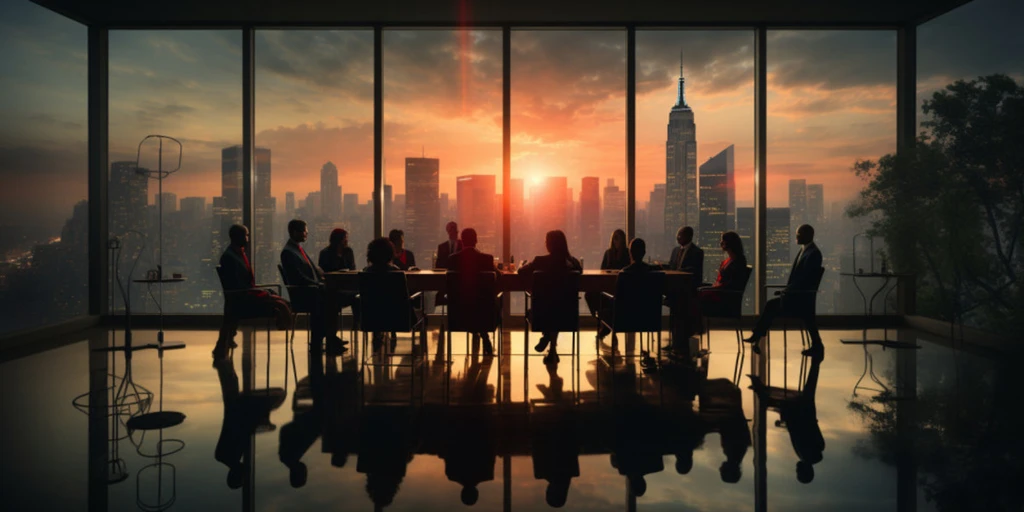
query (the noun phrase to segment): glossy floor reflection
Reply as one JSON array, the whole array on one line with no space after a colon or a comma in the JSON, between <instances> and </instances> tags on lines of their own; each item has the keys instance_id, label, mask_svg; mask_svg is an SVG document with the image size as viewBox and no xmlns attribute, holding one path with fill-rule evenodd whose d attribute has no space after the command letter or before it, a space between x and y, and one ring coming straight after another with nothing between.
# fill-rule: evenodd
<instances>
[{"instance_id":1,"label":"glossy floor reflection","mask_svg":"<svg viewBox=\"0 0 1024 512\"><path fill-rule=\"evenodd\" d=\"M446 381L445 358L437 356L437 331L429 333L427 358L390 357L395 366L369 366L363 375L358 347L339 357L312 357L302 341L286 349L283 333L273 333L268 351L265 333L243 336L230 359L211 364L215 331L168 332L168 337L188 344L182 351L135 351L128 376L123 353L112 357L89 349L110 344L112 332L97 329L83 334L79 343L0 364L1 492L6 510L293 510L324 507L364 510L452 510L471 506L480 510L540 510L558 506L573 510L1008 510L1018 506L1001 482L1020 472L1022 444L1015 431L1021 418L1008 363L940 346L907 329L889 336L922 346L917 350L841 344L838 340L861 336L861 331L823 331L827 354L821 364L801 356L797 335L785 350L775 335L769 361L737 348L731 332L714 332L710 353L693 367L666 359L658 372L647 373L640 367L639 342L623 340L616 355L595 346L593 332L583 332L578 356L571 357L567 336L560 342L560 363L546 366L540 357L523 353L538 340L525 340L522 331L505 333L503 351L494 359L467 352L464 336L454 335L451 379ZM184 422L161 429L127 428L132 417L160 411L184 413ZM396 353L411 352L409 338L401 338ZM137 341L154 338L154 332L136 332Z\"/></svg>"}]
</instances>

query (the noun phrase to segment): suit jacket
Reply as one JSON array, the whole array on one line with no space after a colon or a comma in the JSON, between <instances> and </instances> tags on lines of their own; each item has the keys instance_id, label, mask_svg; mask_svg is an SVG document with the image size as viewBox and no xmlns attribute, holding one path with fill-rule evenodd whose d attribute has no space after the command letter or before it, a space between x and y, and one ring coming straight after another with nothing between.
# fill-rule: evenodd
<instances>
[{"instance_id":1,"label":"suit jacket","mask_svg":"<svg viewBox=\"0 0 1024 512\"><path fill-rule=\"evenodd\" d=\"M496 271L493 256L479 251L474 247L469 247L451 255L448 261L447 269L467 273L473 273L485 271Z\"/></svg>"},{"instance_id":2,"label":"suit jacket","mask_svg":"<svg viewBox=\"0 0 1024 512\"><path fill-rule=\"evenodd\" d=\"M280 255L281 264L284 272L284 276L288 285L297 286L320 285L322 281L323 271L310 260L303 256L298 244L289 240L284 247Z\"/></svg>"},{"instance_id":3,"label":"suit jacket","mask_svg":"<svg viewBox=\"0 0 1024 512\"><path fill-rule=\"evenodd\" d=\"M557 272L560 271L575 271L582 272L582 266L578 259L570 255L563 259L549 254L535 257L534 260L519 269L517 273L524 274L531 274L535 271Z\"/></svg>"},{"instance_id":4,"label":"suit jacket","mask_svg":"<svg viewBox=\"0 0 1024 512\"><path fill-rule=\"evenodd\" d=\"M810 290L814 289L822 264L822 254L815 244L810 243L800 252L794 261L791 270L787 283L787 290Z\"/></svg>"},{"instance_id":5,"label":"suit jacket","mask_svg":"<svg viewBox=\"0 0 1024 512\"><path fill-rule=\"evenodd\" d=\"M437 250L437 259L434 268L445 269L449 268L450 262L450 257L464 248L461 240L456 240L454 244L454 250L450 251L449 248L449 241L446 241L438 245Z\"/></svg>"},{"instance_id":6,"label":"suit jacket","mask_svg":"<svg viewBox=\"0 0 1024 512\"><path fill-rule=\"evenodd\" d=\"M690 249L686 251L685 258L681 261L679 260L683 258L683 247L677 246L672 250L669 266L667 270L676 270L693 273L695 276L694 282L699 282L703 277L703 268L704 254L703 250L694 243L691 242Z\"/></svg>"},{"instance_id":7,"label":"suit jacket","mask_svg":"<svg viewBox=\"0 0 1024 512\"><path fill-rule=\"evenodd\" d=\"M253 273L251 268L243 257L242 253L237 250L233 246L229 246L224 252L220 259L220 264L224 282L224 287L225 291L248 289L254 286L255 282Z\"/></svg>"},{"instance_id":8,"label":"suit jacket","mask_svg":"<svg viewBox=\"0 0 1024 512\"><path fill-rule=\"evenodd\" d=\"M743 291L741 287L745 285L743 278L746 271L747 262L745 258L741 259L737 259L729 258L722 263L718 271L718 279L713 286L735 291Z\"/></svg>"},{"instance_id":9,"label":"suit jacket","mask_svg":"<svg viewBox=\"0 0 1024 512\"><path fill-rule=\"evenodd\" d=\"M613 250L609 248L604 253L600 268L603 270L612 270L610 269L620 270L631 264L628 250L624 250L620 257L616 259L613 254Z\"/></svg>"},{"instance_id":10,"label":"suit jacket","mask_svg":"<svg viewBox=\"0 0 1024 512\"><path fill-rule=\"evenodd\" d=\"M412 251L402 249L406 259L406 262L403 264L397 255L393 258L392 263L400 269L404 271L416 266L415 257Z\"/></svg>"},{"instance_id":11,"label":"suit jacket","mask_svg":"<svg viewBox=\"0 0 1024 512\"><path fill-rule=\"evenodd\" d=\"M318 259L318 264L321 269L326 272L330 272L346 270L356 270L355 258L354 253L351 247L344 247L340 256L333 250L329 246L320 251Z\"/></svg>"}]
</instances>

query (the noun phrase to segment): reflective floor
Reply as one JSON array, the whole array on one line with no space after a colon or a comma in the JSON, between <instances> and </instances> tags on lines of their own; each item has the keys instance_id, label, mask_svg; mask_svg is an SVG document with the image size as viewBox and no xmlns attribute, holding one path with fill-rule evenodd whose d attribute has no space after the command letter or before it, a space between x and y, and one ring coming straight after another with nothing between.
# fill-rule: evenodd
<instances>
[{"instance_id":1,"label":"reflective floor","mask_svg":"<svg viewBox=\"0 0 1024 512\"><path fill-rule=\"evenodd\" d=\"M784 347L781 332L774 332L768 359L737 348L733 332L714 331L708 354L692 363L666 358L646 372L639 353L647 344L623 337L618 347L595 347L594 332L582 332L578 357L571 356L569 337L560 339L560 363L548 365L531 349L526 357L523 331L505 332L498 358L474 355L463 334L454 335L450 381L433 331L428 336L427 357L371 357L366 372L358 346L340 357L310 357L302 332L293 347L274 331L268 351L266 333L240 333L231 358L213 365L214 331L169 332L166 339L186 342L185 350L133 352L132 360L89 350L122 342L123 333L97 330L81 334L81 342L0 364L0 490L5 510L296 510L320 507L348 510L452 510L472 506L480 510L540 510L555 507L582 510L1021 510L1007 483L1023 473L1017 379L1011 379L1009 362L954 350L913 331L888 332L890 339L921 346L915 350L840 343L840 339L863 338L862 331L823 331L826 353L820 364L800 355L800 336L792 330ZM135 345L155 340L154 331L135 332ZM395 353L410 353L410 338L400 336Z\"/></svg>"}]
</instances>

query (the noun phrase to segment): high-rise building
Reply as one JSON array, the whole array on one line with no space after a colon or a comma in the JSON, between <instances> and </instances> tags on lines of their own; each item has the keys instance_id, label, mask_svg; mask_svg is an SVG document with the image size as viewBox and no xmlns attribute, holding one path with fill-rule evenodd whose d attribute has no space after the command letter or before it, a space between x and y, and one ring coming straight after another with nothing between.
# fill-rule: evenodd
<instances>
[{"instance_id":1,"label":"high-rise building","mask_svg":"<svg viewBox=\"0 0 1024 512\"><path fill-rule=\"evenodd\" d=\"M749 266L754 266L754 261L755 247L754 243L755 229L754 207L741 207L736 209L735 219L736 221L736 231L742 242ZM743 299L743 314L754 314L754 300L753 285L754 277L751 275Z\"/></svg>"},{"instance_id":2,"label":"high-rise building","mask_svg":"<svg viewBox=\"0 0 1024 512\"><path fill-rule=\"evenodd\" d=\"M544 241L545 232L556 230L565 230L567 226L567 178L563 176L556 177L548 176L534 182L530 189L530 200L532 218L530 223L531 229L520 235L527 238L524 248L531 255L545 254Z\"/></svg>"},{"instance_id":3,"label":"high-rise building","mask_svg":"<svg viewBox=\"0 0 1024 512\"><path fill-rule=\"evenodd\" d=\"M718 247L718 242L723 232L735 229L735 213L734 146L730 145L700 166L699 180L700 184L700 227L697 238L700 246L714 250ZM705 265L705 279L714 276L715 269L713 265Z\"/></svg>"},{"instance_id":4,"label":"high-rise building","mask_svg":"<svg viewBox=\"0 0 1024 512\"><path fill-rule=\"evenodd\" d=\"M307 194L307 196L305 200L304 215L308 221L319 216L322 209L322 202L319 190Z\"/></svg>"},{"instance_id":5,"label":"high-rise building","mask_svg":"<svg viewBox=\"0 0 1024 512\"><path fill-rule=\"evenodd\" d=\"M396 215L393 193L393 186L385 184L383 192L384 210L384 227L385 231L390 230L395 224L395 213Z\"/></svg>"},{"instance_id":6,"label":"high-rise building","mask_svg":"<svg viewBox=\"0 0 1024 512\"><path fill-rule=\"evenodd\" d=\"M173 213L178 211L178 201L176 193L164 192L161 194L154 194L154 204L160 204L161 195L163 199L163 213L165 214Z\"/></svg>"},{"instance_id":7,"label":"high-rise building","mask_svg":"<svg viewBox=\"0 0 1024 512\"><path fill-rule=\"evenodd\" d=\"M447 222L451 221L460 216L456 205L456 201L450 201L449 194L447 193L441 193L439 196L439 220L440 224L438 228L440 232L445 232L444 228ZM462 227L460 221L460 229Z\"/></svg>"},{"instance_id":8,"label":"high-rise building","mask_svg":"<svg viewBox=\"0 0 1024 512\"><path fill-rule=\"evenodd\" d=\"M604 191L604 203L602 211L602 227L599 238L606 241L610 239L612 232L617 229L623 229L625 232L626 216L626 192L615 185L614 179L608 179Z\"/></svg>"},{"instance_id":9,"label":"high-rise building","mask_svg":"<svg viewBox=\"0 0 1024 512\"><path fill-rule=\"evenodd\" d=\"M600 186L598 177L584 177L581 184L579 222L581 242L581 253L585 254L587 258L591 258L601 250L601 231L602 223L600 203Z\"/></svg>"},{"instance_id":10,"label":"high-rise building","mask_svg":"<svg viewBox=\"0 0 1024 512\"><path fill-rule=\"evenodd\" d=\"M131 229L145 234L148 217L146 213L149 180L147 175L136 171L136 163L132 161L120 161L111 163L108 192L109 196L109 233L114 236L122 236Z\"/></svg>"},{"instance_id":11,"label":"high-rise building","mask_svg":"<svg viewBox=\"0 0 1024 512\"><path fill-rule=\"evenodd\" d=\"M654 187L650 194L647 210L647 235L648 239L647 252L653 259L666 260L670 249L673 245L661 243L668 239L665 227L665 218L666 184L662 183L657 183ZM674 230L672 235L674 238Z\"/></svg>"},{"instance_id":12,"label":"high-rise building","mask_svg":"<svg viewBox=\"0 0 1024 512\"><path fill-rule=\"evenodd\" d=\"M789 208L767 208L766 240L767 244L766 275L767 284L786 284L791 265L792 231L790 226L791 212Z\"/></svg>"},{"instance_id":13,"label":"high-rise building","mask_svg":"<svg viewBox=\"0 0 1024 512\"><path fill-rule=\"evenodd\" d=\"M286 192L285 199L285 212L288 217L293 217L296 208L295 193L290 191Z\"/></svg>"},{"instance_id":14,"label":"high-rise building","mask_svg":"<svg viewBox=\"0 0 1024 512\"><path fill-rule=\"evenodd\" d=\"M393 201L393 214L391 218L392 224L385 228L385 235L391 229L400 229L407 230L408 227L406 223L406 194L395 194Z\"/></svg>"},{"instance_id":15,"label":"high-rise building","mask_svg":"<svg viewBox=\"0 0 1024 512\"><path fill-rule=\"evenodd\" d=\"M341 219L342 213L342 190L338 183L338 171L336 166L332 162L328 161L322 166L320 174L320 183L321 215L328 220L337 221Z\"/></svg>"},{"instance_id":16,"label":"high-rise building","mask_svg":"<svg viewBox=\"0 0 1024 512\"><path fill-rule=\"evenodd\" d=\"M473 228L478 232L478 249L483 252L498 255L498 236L499 232L497 219L494 214L496 210L496 177L492 175L469 175L456 177L457 190L456 195L458 206L456 221L460 229Z\"/></svg>"},{"instance_id":17,"label":"high-rise building","mask_svg":"<svg viewBox=\"0 0 1024 512\"><path fill-rule=\"evenodd\" d=\"M197 222L205 216L206 202L204 197L185 197L180 200L180 211L182 215L182 221L186 224Z\"/></svg>"},{"instance_id":18,"label":"high-rise building","mask_svg":"<svg viewBox=\"0 0 1024 512\"><path fill-rule=\"evenodd\" d=\"M358 194L352 193L347 193L343 195L343 216L347 222L351 222L357 216L359 207Z\"/></svg>"},{"instance_id":19,"label":"high-rise building","mask_svg":"<svg viewBox=\"0 0 1024 512\"><path fill-rule=\"evenodd\" d=\"M685 100L685 82L682 71L682 59L681 57L676 104L670 110L667 132L666 153L666 191L664 223L665 227L665 241L670 247L674 242L674 233L680 226L689 225L699 231L698 181L696 131L694 113Z\"/></svg>"},{"instance_id":20,"label":"high-rise building","mask_svg":"<svg viewBox=\"0 0 1024 512\"><path fill-rule=\"evenodd\" d=\"M805 179L791 179L789 182L789 193L788 202L791 216L790 223L795 227L807 222L807 212L808 204L807 197L808 191Z\"/></svg>"},{"instance_id":21,"label":"high-rise building","mask_svg":"<svg viewBox=\"0 0 1024 512\"><path fill-rule=\"evenodd\" d=\"M817 227L824 219L824 209L823 184L809 184L807 187L807 222Z\"/></svg>"},{"instance_id":22,"label":"high-rise building","mask_svg":"<svg viewBox=\"0 0 1024 512\"><path fill-rule=\"evenodd\" d=\"M517 258L516 263L527 258L526 249L528 247L525 242L529 228L526 223L524 204L524 180L514 178L510 180L509 192L510 222L513 235L510 250L510 254L513 258Z\"/></svg>"},{"instance_id":23,"label":"high-rise building","mask_svg":"<svg viewBox=\"0 0 1024 512\"><path fill-rule=\"evenodd\" d=\"M227 245L226 234L230 225L242 223L243 196L242 191L243 149L241 145L222 148L222 179L221 206L215 212L215 223L223 235L214 240L214 248L217 258ZM253 236L258 241L255 250L268 255L273 252L273 215L275 206L271 196L271 150L257 147L254 151L254 173L253 196L254 217ZM262 268L256 268L257 274L261 275ZM273 260L269 256L266 261Z\"/></svg>"},{"instance_id":24,"label":"high-rise building","mask_svg":"<svg viewBox=\"0 0 1024 512\"><path fill-rule=\"evenodd\" d=\"M406 157L405 162L405 186L406 194L405 244L407 249L421 254L422 259L429 255L435 245L436 240L443 237L443 233L437 233L440 222L439 195L439 158Z\"/></svg>"}]
</instances>

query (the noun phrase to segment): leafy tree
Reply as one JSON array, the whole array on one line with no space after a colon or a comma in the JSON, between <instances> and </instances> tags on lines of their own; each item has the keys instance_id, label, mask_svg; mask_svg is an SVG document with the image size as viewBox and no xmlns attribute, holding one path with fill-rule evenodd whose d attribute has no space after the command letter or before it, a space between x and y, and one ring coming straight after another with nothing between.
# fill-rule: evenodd
<instances>
[{"instance_id":1,"label":"leafy tree","mask_svg":"<svg viewBox=\"0 0 1024 512\"><path fill-rule=\"evenodd\" d=\"M848 216L872 218L871 234L884 237L894 270L918 273L918 305L921 313L953 321L962 321L996 331L1021 333L1024 321L1020 306L1024 299L1020 276L1024 269L1024 156L1024 86L1006 75L996 74L969 81L956 81L924 102L922 111L928 118L913 150L904 153L886 155L875 161L856 161L853 171L868 182L858 201L847 210Z\"/></svg>"}]
</instances>

